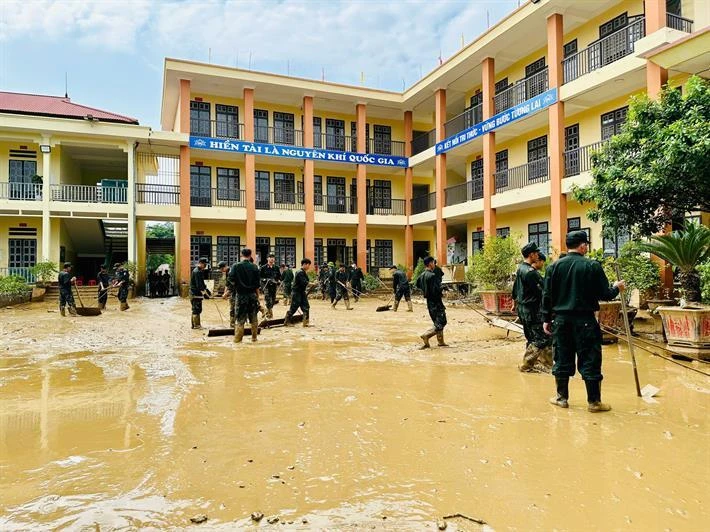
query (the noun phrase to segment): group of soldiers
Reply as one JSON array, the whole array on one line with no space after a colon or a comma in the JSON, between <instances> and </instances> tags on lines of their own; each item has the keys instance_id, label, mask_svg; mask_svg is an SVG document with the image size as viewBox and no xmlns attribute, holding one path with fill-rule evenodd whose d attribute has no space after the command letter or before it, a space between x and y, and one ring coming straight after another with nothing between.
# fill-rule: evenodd
<instances>
[{"instance_id":1,"label":"group of soldiers","mask_svg":"<svg viewBox=\"0 0 710 532\"><path fill-rule=\"evenodd\" d=\"M333 309L342 298L347 310L351 309L348 292L351 292L356 303L362 295L364 275L361 269L354 262L348 272L344 263L336 268L333 262L323 262L318 273L318 284L320 288L322 300L329 298ZM350 286L348 291L348 282Z\"/></svg>"},{"instance_id":2,"label":"group of soldiers","mask_svg":"<svg viewBox=\"0 0 710 532\"><path fill-rule=\"evenodd\" d=\"M158 271L153 271L148 274L148 283L150 295L151 298L160 297L166 297L170 295L171 277L169 271L163 270Z\"/></svg>"},{"instance_id":3,"label":"group of soldiers","mask_svg":"<svg viewBox=\"0 0 710 532\"><path fill-rule=\"evenodd\" d=\"M105 310L108 299L109 290L113 288L118 288L117 294L120 304L120 310L124 311L129 309L127 301L131 281L130 274L123 264L117 262L114 266L115 272L113 279L110 275L106 264L102 264L96 278L96 283L98 291L97 298L99 309ZM77 315L72 286L76 286L76 278L72 273L73 267L70 262L64 262L62 271L58 275L59 299L59 308L61 316L66 316L67 310L72 317Z\"/></svg>"}]
</instances>

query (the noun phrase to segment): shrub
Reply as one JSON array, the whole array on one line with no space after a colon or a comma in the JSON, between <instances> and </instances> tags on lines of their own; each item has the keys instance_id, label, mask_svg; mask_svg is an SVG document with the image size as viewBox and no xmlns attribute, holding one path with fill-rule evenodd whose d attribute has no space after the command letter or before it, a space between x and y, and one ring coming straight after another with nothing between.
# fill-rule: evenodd
<instances>
[{"instance_id":1,"label":"shrub","mask_svg":"<svg viewBox=\"0 0 710 532\"><path fill-rule=\"evenodd\" d=\"M472 266L467 270L466 279L469 283L475 284L479 290L506 290L511 288L512 279L516 269L520 252L518 241L515 237L502 238L497 236L490 236L485 239L482 251L469 258L469 262Z\"/></svg>"},{"instance_id":2,"label":"shrub","mask_svg":"<svg viewBox=\"0 0 710 532\"><path fill-rule=\"evenodd\" d=\"M710 304L710 260L698 265L698 270L700 275L701 297L702 302L706 304Z\"/></svg>"},{"instance_id":3,"label":"shrub","mask_svg":"<svg viewBox=\"0 0 710 532\"><path fill-rule=\"evenodd\" d=\"M423 272L426 269L422 258L419 258L415 267L413 271L411 282L412 286L416 286L416 282L419 277Z\"/></svg>"},{"instance_id":4,"label":"shrub","mask_svg":"<svg viewBox=\"0 0 710 532\"><path fill-rule=\"evenodd\" d=\"M58 273L58 265L51 261L42 261L33 266L30 271L40 283L47 284L55 280Z\"/></svg>"},{"instance_id":5,"label":"shrub","mask_svg":"<svg viewBox=\"0 0 710 532\"><path fill-rule=\"evenodd\" d=\"M363 280L363 286L364 290L368 292L376 289L381 286L380 282L379 282L378 278L368 273L365 276Z\"/></svg>"},{"instance_id":6,"label":"shrub","mask_svg":"<svg viewBox=\"0 0 710 532\"><path fill-rule=\"evenodd\" d=\"M624 245L621 250L617 261L621 271L622 277L627 281L629 288L635 289L639 290L641 296L655 292L659 287L661 283L659 263L652 261L649 255L643 251L638 243L633 241ZM609 280L614 281L615 277Z\"/></svg>"},{"instance_id":7,"label":"shrub","mask_svg":"<svg viewBox=\"0 0 710 532\"><path fill-rule=\"evenodd\" d=\"M30 288L23 277L16 275L8 275L10 276L0 277L0 294L13 296L20 295L27 293L30 289Z\"/></svg>"}]
</instances>

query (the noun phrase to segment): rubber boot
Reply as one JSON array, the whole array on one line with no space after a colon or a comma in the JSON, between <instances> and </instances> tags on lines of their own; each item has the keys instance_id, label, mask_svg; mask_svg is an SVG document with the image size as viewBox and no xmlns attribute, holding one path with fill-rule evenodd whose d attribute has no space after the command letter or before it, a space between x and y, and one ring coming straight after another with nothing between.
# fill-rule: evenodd
<instances>
[{"instance_id":1,"label":"rubber boot","mask_svg":"<svg viewBox=\"0 0 710 532\"><path fill-rule=\"evenodd\" d=\"M127 310L129 308L126 302L121 302L120 305L120 310L123 311Z\"/></svg>"},{"instance_id":2,"label":"rubber boot","mask_svg":"<svg viewBox=\"0 0 710 532\"><path fill-rule=\"evenodd\" d=\"M569 390L569 377L556 377L556 383L557 393L556 397L551 398L550 401L551 404L558 406L562 408L568 408Z\"/></svg>"},{"instance_id":3,"label":"rubber boot","mask_svg":"<svg viewBox=\"0 0 710 532\"><path fill-rule=\"evenodd\" d=\"M266 318L268 319L272 319L273 317L273 313L271 308L267 308L266 313Z\"/></svg>"},{"instance_id":4,"label":"rubber boot","mask_svg":"<svg viewBox=\"0 0 710 532\"><path fill-rule=\"evenodd\" d=\"M230 328L235 328L235 323L236 323L234 318L231 318L230 321Z\"/></svg>"},{"instance_id":5,"label":"rubber boot","mask_svg":"<svg viewBox=\"0 0 710 532\"><path fill-rule=\"evenodd\" d=\"M99 302L98 305L99 310L105 310L105 303L101 302Z\"/></svg>"},{"instance_id":6,"label":"rubber boot","mask_svg":"<svg viewBox=\"0 0 710 532\"><path fill-rule=\"evenodd\" d=\"M534 365L538 355L535 350L536 349L533 344L529 344L526 348L524 355L522 364L518 366L519 371L524 372L532 372L534 368Z\"/></svg>"},{"instance_id":7,"label":"rubber boot","mask_svg":"<svg viewBox=\"0 0 710 532\"><path fill-rule=\"evenodd\" d=\"M420 349L427 349L431 347L429 343L429 339L434 336L436 335L436 330L432 328L426 332L422 335L420 337L423 341L423 346L420 347Z\"/></svg>"},{"instance_id":8,"label":"rubber boot","mask_svg":"<svg viewBox=\"0 0 710 532\"><path fill-rule=\"evenodd\" d=\"M437 342L439 347L448 347L448 344L445 343L444 338L444 334L443 330L436 332Z\"/></svg>"},{"instance_id":9,"label":"rubber boot","mask_svg":"<svg viewBox=\"0 0 710 532\"><path fill-rule=\"evenodd\" d=\"M408 309L407 312L413 312L413 306L411 300L409 300L407 301L407 305Z\"/></svg>"},{"instance_id":10,"label":"rubber boot","mask_svg":"<svg viewBox=\"0 0 710 532\"><path fill-rule=\"evenodd\" d=\"M251 322L251 330L252 342L257 342L258 332L258 323L255 319L255 321Z\"/></svg>"},{"instance_id":11,"label":"rubber boot","mask_svg":"<svg viewBox=\"0 0 710 532\"><path fill-rule=\"evenodd\" d=\"M68 307L69 311L69 314L72 316L77 316L77 313L75 305L71 305L71 303Z\"/></svg>"},{"instance_id":12,"label":"rubber boot","mask_svg":"<svg viewBox=\"0 0 710 532\"><path fill-rule=\"evenodd\" d=\"M335 309L338 302L338 300L335 300L331 302L331 306L334 310Z\"/></svg>"},{"instance_id":13,"label":"rubber boot","mask_svg":"<svg viewBox=\"0 0 710 532\"><path fill-rule=\"evenodd\" d=\"M59 308L61 316L65 317L66 315L65 307L64 306L60 306Z\"/></svg>"},{"instance_id":14,"label":"rubber boot","mask_svg":"<svg viewBox=\"0 0 710 532\"><path fill-rule=\"evenodd\" d=\"M585 385L587 390L588 404L588 411L594 413L610 411L612 407L608 404L601 402L601 381L585 381Z\"/></svg>"},{"instance_id":15,"label":"rubber boot","mask_svg":"<svg viewBox=\"0 0 710 532\"><path fill-rule=\"evenodd\" d=\"M284 319L284 326L287 327L293 327L293 323L291 319L292 315L291 314L288 310Z\"/></svg>"},{"instance_id":16,"label":"rubber boot","mask_svg":"<svg viewBox=\"0 0 710 532\"><path fill-rule=\"evenodd\" d=\"M347 310L352 310L349 299L347 299L343 301L345 301L346 309Z\"/></svg>"},{"instance_id":17,"label":"rubber boot","mask_svg":"<svg viewBox=\"0 0 710 532\"><path fill-rule=\"evenodd\" d=\"M193 314L192 317L192 329L201 329L200 317L201 316L197 314Z\"/></svg>"},{"instance_id":18,"label":"rubber boot","mask_svg":"<svg viewBox=\"0 0 710 532\"><path fill-rule=\"evenodd\" d=\"M400 302L395 299L392 310L393 312L397 312L399 304L399 303Z\"/></svg>"},{"instance_id":19,"label":"rubber boot","mask_svg":"<svg viewBox=\"0 0 710 532\"><path fill-rule=\"evenodd\" d=\"M304 312L303 315L303 327L310 327L309 322L309 314L308 312Z\"/></svg>"},{"instance_id":20,"label":"rubber boot","mask_svg":"<svg viewBox=\"0 0 710 532\"><path fill-rule=\"evenodd\" d=\"M244 324L240 324L235 327L234 342L237 343L241 343L244 335L244 328L245 330Z\"/></svg>"}]
</instances>

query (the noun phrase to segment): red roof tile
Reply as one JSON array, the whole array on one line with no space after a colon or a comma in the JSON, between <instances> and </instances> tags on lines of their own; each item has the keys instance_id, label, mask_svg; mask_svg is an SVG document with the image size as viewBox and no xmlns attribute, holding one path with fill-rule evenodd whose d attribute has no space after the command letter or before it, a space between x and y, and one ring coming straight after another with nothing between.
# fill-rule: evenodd
<instances>
[{"instance_id":1,"label":"red roof tile","mask_svg":"<svg viewBox=\"0 0 710 532\"><path fill-rule=\"evenodd\" d=\"M0 112L44 116L50 116L75 119L84 119L87 115L104 122L113 122L133 124L138 124L138 120L133 118L74 103L68 98L57 96L52 96L6 92L0 91Z\"/></svg>"}]
</instances>

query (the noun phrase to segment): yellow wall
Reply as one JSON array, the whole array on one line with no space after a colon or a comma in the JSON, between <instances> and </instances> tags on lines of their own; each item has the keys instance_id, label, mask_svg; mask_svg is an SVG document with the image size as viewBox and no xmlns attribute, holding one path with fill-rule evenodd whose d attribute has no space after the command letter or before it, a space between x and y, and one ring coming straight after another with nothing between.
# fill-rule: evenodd
<instances>
[{"instance_id":1,"label":"yellow wall","mask_svg":"<svg viewBox=\"0 0 710 532\"><path fill-rule=\"evenodd\" d=\"M8 142L0 141L0 182L9 182L9 170L10 150L18 150L22 147L26 147L25 150L36 151L38 157L35 159L37 166L37 175L44 175L43 170L43 158L38 145L33 143L25 142ZM31 159L23 159L27 161Z\"/></svg>"},{"instance_id":2,"label":"yellow wall","mask_svg":"<svg viewBox=\"0 0 710 532\"><path fill-rule=\"evenodd\" d=\"M624 0L619 2L612 8L595 18L588 21L573 31L565 33L563 42L567 43L577 38L577 49L580 51L586 48L593 42L599 39L599 26L608 21L625 12L628 12L629 17L644 14L643 0Z\"/></svg>"},{"instance_id":3,"label":"yellow wall","mask_svg":"<svg viewBox=\"0 0 710 532\"><path fill-rule=\"evenodd\" d=\"M547 64L547 47L545 46L526 56L516 62L509 67L503 70L496 69L495 81L498 82L507 76L509 86L525 78L525 67L542 57L546 57L546 66ZM546 32L546 28L542 27L540 31L542 32ZM472 94L475 91L471 91Z\"/></svg>"},{"instance_id":4,"label":"yellow wall","mask_svg":"<svg viewBox=\"0 0 710 532\"><path fill-rule=\"evenodd\" d=\"M0 217L0 268L7 268L9 259L9 238L36 239L37 258L38 262L42 260L41 253L42 225L42 221L41 217ZM30 236L28 237L22 236L9 236L9 228L19 227L20 222L27 224L27 228L33 228L37 229L37 237Z\"/></svg>"},{"instance_id":5,"label":"yellow wall","mask_svg":"<svg viewBox=\"0 0 710 532\"><path fill-rule=\"evenodd\" d=\"M586 109L582 112L571 115L565 117L565 126L572 125L578 123L580 132L580 146L584 146L601 141L601 115L608 112L628 105L630 94L601 103L601 105Z\"/></svg>"},{"instance_id":6,"label":"yellow wall","mask_svg":"<svg viewBox=\"0 0 710 532\"><path fill-rule=\"evenodd\" d=\"M58 220L59 238L59 246L65 246L65 260L73 263L76 262L76 247L65 225L62 220ZM59 248L56 252L59 259L60 253Z\"/></svg>"}]
</instances>

